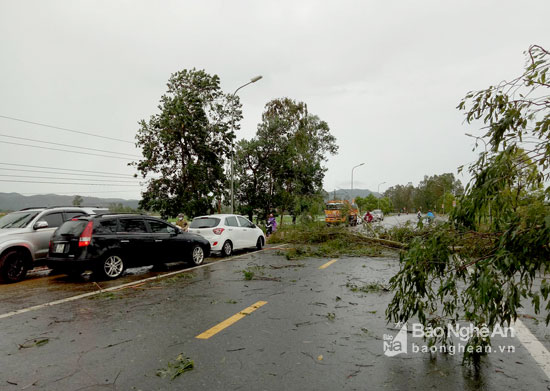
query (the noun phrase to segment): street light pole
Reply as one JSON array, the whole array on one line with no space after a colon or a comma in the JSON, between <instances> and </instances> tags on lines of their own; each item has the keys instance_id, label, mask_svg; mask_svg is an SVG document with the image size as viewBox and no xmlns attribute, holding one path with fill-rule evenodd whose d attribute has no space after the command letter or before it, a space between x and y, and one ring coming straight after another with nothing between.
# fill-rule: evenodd
<instances>
[{"instance_id":1,"label":"street light pole","mask_svg":"<svg viewBox=\"0 0 550 391\"><path fill-rule=\"evenodd\" d=\"M353 202L353 172L355 168L359 167L364 165L366 163L361 163L361 164L354 166L351 171L351 183L350 198L350 202L354 203Z\"/></svg>"},{"instance_id":2,"label":"street light pole","mask_svg":"<svg viewBox=\"0 0 550 391\"><path fill-rule=\"evenodd\" d=\"M233 162L234 156L234 146L232 142L231 149L231 158L230 162L231 180L231 212L233 215L234 211L234 166ZM237 88L232 95L232 97L235 97L237 92L241 89L261 79L263 77L260 75L253 78L247 83ZM232 123L232 130L234 133L234 120Z\"/></svg>"},{"instance_id":3,"label":"street light pole","mask_svg":"<svg viewBox=\"0 0 550 391\"><path fill-rule=\"evenodd\" d=\"M379 184L378 183L378 187L377 192L379 196L378 199L378 209L380 209L380 195L379 191L380 185L384 184L387 182L383 182Z\"/></svg>"}]
</instances>

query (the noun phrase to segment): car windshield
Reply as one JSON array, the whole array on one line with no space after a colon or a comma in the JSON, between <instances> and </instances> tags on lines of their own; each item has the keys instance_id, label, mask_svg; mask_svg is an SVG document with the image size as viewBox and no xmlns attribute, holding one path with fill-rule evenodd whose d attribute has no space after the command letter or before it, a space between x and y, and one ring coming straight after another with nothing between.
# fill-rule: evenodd
<instances>
[{"instance_id":1,"label":"car windshield","mask_svg":"<svg viewBox=\"0 0 550 391\"><path fill-rule=\"evenodd\" d=\"M61 235L73 236L77 236L81 234L88 223L88 220L79 220L75 219L66 222L59 227L56 234Z\"/></svg>"},{"instance_id":2,"label":"car windshield","mask_svg":"<svg viewBox=\"0 0 550 391\"><path fill-rule=\"evenodd\" d=\"M219 224L220 220L219 218L209 217L203 217L201 218L196 218L191 222L190 227L191 228L211 228L215 227Z\"/></svg>"},{"instance_id":3,"label":"car windshield","mask_svg":"<svg viewBox=\"0 0 550 391\"><path fill-rule=\"evenodd\" d=\"M343 203L329 203L331 204L326 204L326 210L338 210L343 209L344 205Z\"/></svg>"},{"instance_id":4,"label":"car windshield","mask_svg":"<svg viewBox=\"0 0 550 391\"><path fill-rule=\"evenodd\" d=\"M11 213L0 218L0 229L11 228L22 228L26 227L29 223L31 221L36 217L39 212L33 211L27 211L25 212L17 212Z\"/></svg>"}]
</instances>

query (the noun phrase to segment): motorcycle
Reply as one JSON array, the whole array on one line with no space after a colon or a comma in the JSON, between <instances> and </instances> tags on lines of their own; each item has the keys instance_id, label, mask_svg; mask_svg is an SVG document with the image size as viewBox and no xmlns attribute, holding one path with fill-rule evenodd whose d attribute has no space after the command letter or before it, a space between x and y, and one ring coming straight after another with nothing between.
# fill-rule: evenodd
<instances>
[{"instance_id":1,"label":"motorcycle","mask_svg":"<svg viewBox=\"0 0 550 391\"><path fill-rule=\"evenodd\" d=\"M274 218L272 219L268 219L266 223L266 235L267 237L274 233L276 230L277 225L275 220Z\"/></svg>"}]
</instances>

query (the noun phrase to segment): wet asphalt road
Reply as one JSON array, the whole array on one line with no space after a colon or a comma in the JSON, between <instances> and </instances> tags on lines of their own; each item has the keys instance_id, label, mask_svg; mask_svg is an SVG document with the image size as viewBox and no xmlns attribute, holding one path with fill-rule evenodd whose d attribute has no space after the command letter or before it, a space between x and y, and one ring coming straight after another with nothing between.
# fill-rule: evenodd
<instances>
[{"instance_id":1,"label":"wet asphalt road","mask_svg":"<svg viewBox=\"0 0 550 391\"><path fill-rule=\"evenodd\" d=\"M368 293L354 292L349 288L370 283L385 284L398 268L398 260L386 258L342 258L324 269L318 269L330 259L289 261L276 250L265 250L239 256L155 281L31 311L0 319L0 390L201 390L408 390L417 389L478 390L550 390L548 378L516 338L494 339L493 344L514 345L515 353L494 352L485 358L478 372L460 365L461 355L409 353L389 358L383 354L383 334L397 334L394 325L387 325L383 314L392 294L381 289ZM0 286L1 314L51 300L98 289L91 280L72 281L61 275L28 280L21 284ZM261 300L268 303L208 339L197 339L196 336ZM540 325L536 319L528 317L522 320L549 349L549 329ZM178 356L194 360L194 369L170 380L179 366ZM151 277L151 272L142 270L124 280ZM254 272L254 279L245 281L243 271ZM25 292L26 299L12 297L19 291ZM409 342L423 343L409 336Z\"/></svg>"}]
</instances>

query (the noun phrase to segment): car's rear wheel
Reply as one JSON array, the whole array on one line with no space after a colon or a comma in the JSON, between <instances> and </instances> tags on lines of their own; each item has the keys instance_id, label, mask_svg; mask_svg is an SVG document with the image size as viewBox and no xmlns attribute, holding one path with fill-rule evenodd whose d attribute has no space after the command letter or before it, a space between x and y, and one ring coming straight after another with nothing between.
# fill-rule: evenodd
<instances>
[{"instance_id":1,"label":"car's rear wheel","mask_svg":"<svg viewBox=\"0 0 550 391\"><path fill-rule=\"evenodd\" d=\"M1 257L0 262L1 267L0 271L0 275L3 281L8 282L16 282L21 280L25 277L28 270L28 265L27 258L23 252L19 250L9 250Z\"/></svg>"},{"instance_id":2,"label":"car's rear wheel","mask_svg":"<svg viewBox=\"0 0 550 391\"><path fill-rule=\"evenodd\" d=\"M264 244L263 237L261 236L259 236L256 245L257 250L261 250Z\"/></svg>"},{"instance_id":3,"label":"car's rear wheel","mask_svg":"<svg viewBox=\"0 0 550 391\"><path fill-rule=\"evenodd\" d=\"M204 252L203 248L199 245L195 245L192 250L191 255L191 261L194 266L198 266L202 264L204 260Z\"/></svg>"},{"instance_id":4,"label":"car's rear wheel","mask_svg":"<svg viewBox=\"0 0 550 391\"><path fill-rule=\"evenodd\" d=\"M223 244L222 249L222 255L227 257L231 255L233 250L233 246L231 242L231 241L228 240Z\"/></svg>"},{"instance_id":5,"label":"car's rear wheel","mask_svg":"<svg viewBox=\"0 0 550 391\"><path fill-rule=\"evenodd\" d=\"M108 279L114 279L120 277L123 273L125 269L125 265L123 260L121 256L117 254L110 254L104 258L99 269L100 275Z\"/></svg>"}]
</instances>

